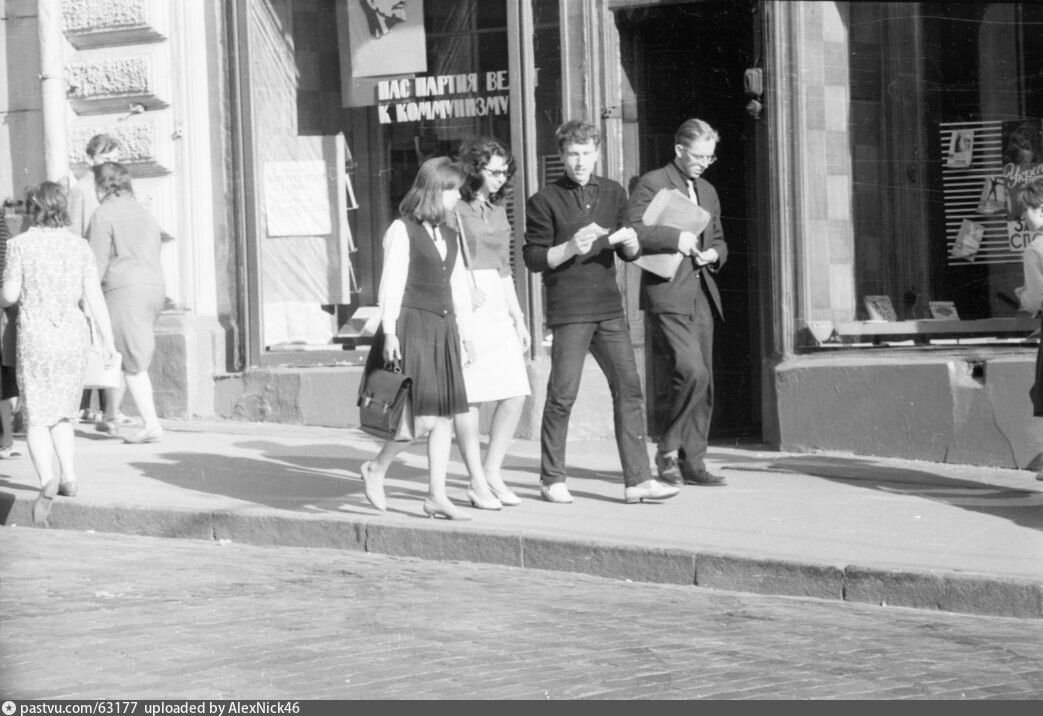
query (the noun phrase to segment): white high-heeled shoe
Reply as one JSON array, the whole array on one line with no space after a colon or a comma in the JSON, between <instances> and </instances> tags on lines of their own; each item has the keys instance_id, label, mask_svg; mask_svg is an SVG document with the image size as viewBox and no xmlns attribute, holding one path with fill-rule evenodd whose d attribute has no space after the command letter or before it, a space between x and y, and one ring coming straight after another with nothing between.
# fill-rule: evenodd
<instances>
[{"instance_id":1,"label":"white high-heeled shoe","mask_svg":"<svg viewBox=\"0 0 1043 716\"><path fill-rule=\"evenodd\" d=\"M386 499L382 483L377 485L377 480L370 474L371 462L367 461L360 465L360 474L364 482L364 494L368 502L375 508L381 512L386 512L387 508Z\"/></svg>"},{"instance_id":2,"label":"white high-heeled shoe","mask_svg":"<svg viewBox=\"0 0 1043 716\"><path fill-rule=\"evenodd\" d=\"M459 510L453 505L447 501L443 503L434 501L430 498L426 498L423 504L423 510L427 517L432 518L440 516L450 520L468 521L472 518L465 513Z\"/></svg>"},{"instance_id":3,"label":"white high-heeled shoe","mask_svg":"<svg viewBox=\"0 0 1043 716\"><path fill-rule=\"evenodd\" d=\"M490 490L494 496L498 499L503 506L517 506L521 504L522 500L515 493L505 486L502 490L498 490L490 485Z\"/></svg>"},{"instance_id":4,"label":"white high-heeled shoe","mask_svg":"<svg viewBox=\"0 0 1043 716\"><path fill-rule=\"evenodd\" d=\"M487 500L482 500L473 489L467 487L466 495L472 506L478 509L497 511L502 509L503 505L499 499L494 495Z\"/></svg>"}]
</instances>

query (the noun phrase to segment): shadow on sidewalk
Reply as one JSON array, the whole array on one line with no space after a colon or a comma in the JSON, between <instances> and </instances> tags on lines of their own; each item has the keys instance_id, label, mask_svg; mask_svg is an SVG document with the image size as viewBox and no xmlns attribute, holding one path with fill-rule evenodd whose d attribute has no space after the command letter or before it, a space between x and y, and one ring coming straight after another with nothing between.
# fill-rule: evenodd
<instances>
[{"instance_id":1,"label":"shadow on sidewalk","mask_svg":"<svg viewBox=\"0 0 1043 716\"><path fill-rule=\"evenodd\" d=\"M252 453L241 457L222 453L190 452L157 452L152 460L131 462L128 466L140 471L141 475L186 490L223 496L276 509L313 513L317 511L353 512L372 514L373 510L365 500L359 470L362 463L373 458L380 447L376 443L371 447L332 442L298 445L262 440L247 440L229 445L232 450ZM388 477L392 481L387 487L388 496L422 500L427 492L426 443L422 441L408 447L397 459ZM523 497L539 499L539 458L508 454L503 468L505 481ZM582 489L580 480L598 480L624 487L620 471L590 469L576 466L569 469L576 497L616 502L615 498ZM468 477L455 444L446 487L453 493L462 492L468 485ZM583 464L580 454L572 464Z\"/></svg>"},{"instance_id":2,"label":"shadow on sidewalk","mask_svg":"<svg viewBox=\"0 0 1043 716\"><path fill-rule=\"evenodd\" d=\"M897 494L912 495L1009 520L1018 525L1043 531L1043 491L1036 489L1020 489L952 477L927 471L881 464L872 460L846 457L805 455L756 460L744 465L728 465L725 469L807 475Z\"/></svg>"},{"instance_id":3,"label":"shadow on sidewalk","mask_svg":"<svg viewBox=\"0 0 1043 716\"><path fill-rule=\"evenodd\" d=\"M128 464L146 477L186 490L217 495L284 510L303 512L330 511L347 511L372 512L363 495L363 486L358 470L360 464L371 457L369 453L347 446L326 444L289 447L272 443L272 448L279 448L258 457L199 452L164 452L154 455L160 461L137 461Z\"/></svg>"}]
</instances>

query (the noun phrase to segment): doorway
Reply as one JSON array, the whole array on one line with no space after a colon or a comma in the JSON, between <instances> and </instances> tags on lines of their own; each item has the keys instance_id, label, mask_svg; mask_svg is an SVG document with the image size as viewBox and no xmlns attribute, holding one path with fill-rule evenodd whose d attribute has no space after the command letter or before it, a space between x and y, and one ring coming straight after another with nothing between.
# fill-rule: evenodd
<instances>
[{"instance_id":1,"label":"doorway","mask_svg":"<svg viewBox=\"0 0 1043 716\"><path fill-rule=\"evenodd\" d=\"M730 256L717 277L726 319L716 325L714 347L714 413L710 437L717 440L757 439L761 438L759 289L754 197L756 166L753 162L757 121L746 112L745 69L760 66L758 1L691 1L651 6L640 3L615 3L613 18L618 35L622 93L622 134L624 177L632 184L639 176L672 160L674 132L683 121L694 116L706 121L721 134L717 149L718 161L703 175L717 190L722 203L722 222ZM646 391L650 437L657 438L664 429L669 396L669 378L672 367L664 356L653 352L654 336L645 322Z\"/></svg>"}]
</instances>

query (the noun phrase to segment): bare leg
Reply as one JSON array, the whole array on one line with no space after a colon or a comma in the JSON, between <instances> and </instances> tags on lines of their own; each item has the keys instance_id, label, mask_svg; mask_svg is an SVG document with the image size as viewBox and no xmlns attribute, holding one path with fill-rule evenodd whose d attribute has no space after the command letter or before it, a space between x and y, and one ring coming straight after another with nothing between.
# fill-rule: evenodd
<instances>
[{"instance_id":1,"label":"bare leg","mask_svg":"<svg viewBox=\"0 0 1043 716\"><path fill-rule=\"evenodd\" d=\"M62 420L50 428L50 437L57 455L60 472L60 483L75 483L77 478L74 464L75 446L75 435L72 424L67 420Z\"/></svg>"},{"instance_id":2,"label":"bare leg","mask_svg":"<svg viewBox=\"0 0 1043 716\"><path fill-rule=\"evenodd\" d=\"M125 373L125 384L143 421L145 430L161 430L155 407L151 380L147 371L141 371L137 373ZM106 405L107 409L112 415L111 419L115 420L118 413L118 403L114 406Z\"/></svg>"},{"instance_id":3,"label":"bare leg","mask_svg":"<svg viewBox=\"0 0 1043 716\"><path fill-rule=\"evenodd\" d=\"M501 472L504 459L514 438L524 405L525 396L518 396L499 401L494 410L484 464L485 477L494 493L501 497L513 494L503 481ZM509 504L510 498L503 503Z\"/></svg>"},{"instance_id":4,"label":"bare leg","mask_svg":"<svg viewBox=\"0 0 1043 716\"><path fill-rule=\"evenodd\" d=\"M473 405L467 412L455 415L453 421L455 429L457 443L470 477L470 493L468 497L474 505L490 509L498 509L502 506L490 490L487 482L482 464L479 434L479 410L477 405Z\"/></svg>"},{"instance_id":5,"label":"bare leg","mask_svg":"<svg viewBox=\"0 0 1043 716\"><path fill-rule=\"evenodd\" d=\"M32 518L35 525L48 526L48 520L54 497L57 491L58 481L54 475L54 456L50 430L47 426L29 426L26 439L31 460L37 472L41 485L41 490L32 507Z\"/></svg>"},{"instance_id":6,"label":"bare leg","mask_svg":"<svg viewBox=\"0 0 1043 716\"><path fill-rule=\"evenodd\" d=\"M424 512L430 517L440 515L449 519L466 520L471 518L456 508L449 500L446 494L446 477L451 449L453 420L447 417L437 417L428 436L428 450L429 476L428 497L424 503Z\"/></svg>"},{"instance_id":7,"label":"bare leg","mask_svg":"<svg viewBox=\"0 0 1043 716\"><path fill-rule=\"evenodd\" d=\"M385 474L396 456L411 444L406 442L386 441L374 460L363 462L360 467L360 474L364 483L364 493L366 498L374 507L382 512L387 509L384 487Z\"/></svg>"}]
</instances>

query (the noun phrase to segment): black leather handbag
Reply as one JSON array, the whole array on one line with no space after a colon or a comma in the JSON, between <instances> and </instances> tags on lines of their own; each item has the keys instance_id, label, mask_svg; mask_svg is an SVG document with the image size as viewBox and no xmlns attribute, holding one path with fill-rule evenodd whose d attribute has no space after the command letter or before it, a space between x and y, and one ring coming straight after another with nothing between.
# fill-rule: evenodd
<instances>
[{"instance_id":1,"label":"black leather handbag","mask_svg":"<svg viewBox=\"0 0 1043 716\"><path fill-rule=\"evenodd\" d=\"M414 427L412 403L412 393L413 379L401 373L400 363L396 362L368 371L365 375L361 384L358 399L358 406L360 410L360 427L364 432L387 441L410 442L414 440Z\"/></svg>"}]
</instances>

